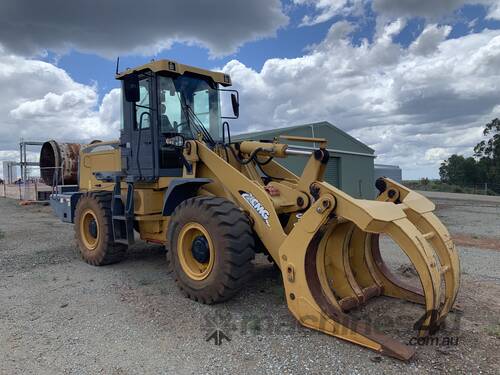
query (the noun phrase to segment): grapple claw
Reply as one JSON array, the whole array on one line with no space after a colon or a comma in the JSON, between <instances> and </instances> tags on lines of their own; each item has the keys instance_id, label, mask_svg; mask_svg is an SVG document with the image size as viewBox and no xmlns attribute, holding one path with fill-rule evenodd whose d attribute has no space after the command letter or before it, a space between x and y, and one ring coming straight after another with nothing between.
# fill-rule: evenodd
<instances>
[{"instance_id":1,"label":"grapple claw","mask_svg":"<svg viewBox=\"0 0 500 375\"><path fill-rule=\"evenodd\" d=\"M414 324L420 335L432 333L437 329L453 304L458 288L459 265L457 255L448 233L432 212L434 205L423 197L408 190L398 189L392 196L401 201L388 202L379 197L379 201L370 201L355 199L325 182L317 183L320 190L320 197L296 224L279 250L280 264L283 276L289 309L303 325L367 347L384 354L405 360L413 355L413 349L379 332L364 323L353 320L345 312L368 302L371 298L382 295L404 299L425 305L425 315ZM408 257L415 268L421 284L421 288L408 285L397 278L384 263L379 250L379 234L389 235ZM445 291L441 289L442 277L445 282ZM324 199L331 203L324 204Z\"/></svg>"},{"instance_id":2,"label":"grapple claw","mask_svg":"<svg viewBox=\"0 0 500 375\"><path fill-rule=\"evenodd\" d=\"M392 202L402 207L408 218L423 235L423 236L433 249L439 261L440 271L445 285L444 298L438 310L437 325L441 323L452 308L457 296L460 284L460 263L458 253L449 233L446 228L433 212L436 206L429 200L423 196L388 178L381 178L379 184L386 188L379 194L378 200ZM397 192L394 194L389 194L389 191ZM392 199L388 195L393 195Z\"/></svg>"}]
</instances>

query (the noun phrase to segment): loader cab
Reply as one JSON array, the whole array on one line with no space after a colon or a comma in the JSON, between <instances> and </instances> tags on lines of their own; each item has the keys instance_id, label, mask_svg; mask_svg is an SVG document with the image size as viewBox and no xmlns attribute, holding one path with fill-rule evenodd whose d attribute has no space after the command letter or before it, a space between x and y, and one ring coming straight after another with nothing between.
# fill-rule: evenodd
<instances>
[{"instance_id":1,"label":"loader cab","mask_svg":"<svg viewBox=\"0 0 500 375\"><path fill-rule=\"evenodd\" d=\"M182 152L184 141L191 139L197 139L201 136L218 143L222 138L222 121L220 103L220 93L225 90L220 87L231 85L228 75L201 70L163 60L141 68L137 68L116 78L122 79L122 105L121 144L122 168L128 176L137 176L139 180L154 181L159 177L170 176L182 176L183 166Z\"/></svg>"}]
</instances>

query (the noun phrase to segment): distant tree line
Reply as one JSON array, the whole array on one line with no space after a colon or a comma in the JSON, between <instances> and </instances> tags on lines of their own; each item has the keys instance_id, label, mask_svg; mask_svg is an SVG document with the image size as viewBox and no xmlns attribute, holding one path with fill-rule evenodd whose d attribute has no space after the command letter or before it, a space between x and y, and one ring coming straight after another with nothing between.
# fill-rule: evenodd
<instances>
[{"instance_id":1,"label":"distant tree line","mask_svg":"<svg viewBox=\"0 0 500 375\"><path fill-rule=\"evenodd\" d=\"M488 189L496 193L500 193L500 119L496 118L486 125L483 134L487 139L480 142L474 147L474 154L470 157L454 154L444 161L441 165L439 171L441 182L453 185L464 186L472 186L486 184Z\"/></svg>"}]
</instances>

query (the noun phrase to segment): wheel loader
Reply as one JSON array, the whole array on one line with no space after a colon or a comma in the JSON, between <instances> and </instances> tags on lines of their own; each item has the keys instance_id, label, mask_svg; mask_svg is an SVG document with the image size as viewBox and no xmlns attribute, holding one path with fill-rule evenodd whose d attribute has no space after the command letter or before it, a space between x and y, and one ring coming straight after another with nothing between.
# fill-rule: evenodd
<instances>
[{"instance_id":1,"label":"wheel loader","mask_svg":"<svg viewBox=\"0 0 500 375\"><path fill-rule=\"evenodd\" d=\"M304 326L402 360L413 357L414 349L349 316L349 311L364 306L372 299L381 296L403 299L423 306L423 315L414 326L422 336L432 334L442 325L453 306L458 292L460 269L458 254L447 230L434 213L435 205L421 195L388 178L377 179L376 186L380 195L374 200L355 199L323 179L329 156L325 139L282 135L277 139L232 142L227 117L221 116L221 97L225 96L233 111L230 118L239 116L239 94L231 88L231 78L226 74L204 70L168 60L159 60L115 74L122 86L120 140L109 142L94 142L79 149L78 186L58 186L51 198L51 205L63 220L73 223L79 251L83 259L91 265L100 266L120 261L135 238L135 232L142 240L164 245L178 286L185 296L204 304L220 303L232 297L244 286L252 272L252 263L257 252L266 253L281 272L287 304L292 315ZM382 259L379 243L379 235L389 236L409 258L418 274L420 287L411 286L397 278ZM308 160L300 176L292 173L278 162L290 155L302 155ZM313 146L308 150L287 143L308 142Z\"/></svg>"}]
</instances>

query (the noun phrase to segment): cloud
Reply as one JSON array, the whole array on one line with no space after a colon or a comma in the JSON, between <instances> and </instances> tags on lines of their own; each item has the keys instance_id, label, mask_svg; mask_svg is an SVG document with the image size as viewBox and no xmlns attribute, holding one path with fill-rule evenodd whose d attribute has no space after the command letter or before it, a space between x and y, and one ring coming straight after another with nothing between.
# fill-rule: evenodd
<instances>
[{"instance_id":1,"label":"cloud","mask_svg":"<svg viewBox=\"0 0 500 375\"><path fill-rule=\"evenodd\" d=\"M39 121L40 119L59 118L66 116L81 115L85 115L88 109L96 104L96 93L94 88L81 85L64 92L58 94L51 92L46 93L43 98L25 101L15 108L10 111L10 115L13 120L27 122Z\"/></svg>"},{"instance_id":2,"label":"cloud","mask_svg":"<svg viewBox=\"0 0 500 375\"><path fill-rule=\"evenodd\" d=\"M492 4L489 9L489 11L486 17L487 19L500 20L500 4L497 0L497 2Z\"/></svg>"},{"instance_id":3,"label":"cloud","mask_svg":"<svg viewBox=\"0 0 500 375\"><path fill-rule=\"evenodd\" d=\"M490 15L492 11L493 13L491 17L495 17L494 8L498 9L498 0L419 0L373 0L373 9L380 14L393 17L422 17L432 19L436 19L443 16L449 15L466 4L477 4L487 6L490 10Z\"/></svg>"},{"instance_id":4,"label":"cloud","mask_svg":"<svg viewBox=\"0 0 500 375\"><path fill-rule=\"evenodd\" d=\"M345 16L346 15L358 14L362 13L364 0L293 0L293 3L297 5L304 5L314 7L315 14L313 15L306 14L303 18L301 24L303 26L309 26L325 22L336 16L341 15Z\"/></svg>"},{"instance_id":5,"label":"cloud","mask_svg":"<svg viewBox=\"0 0 500 375\"><path fill-rule=\"evenodd\" d=\"M411 52L416 55L421 55L425 56L435 52L440 44L445 40L451 31L451 26L447 26L427 25L419 37L411 44L410 49Z\"/></svg>"},{"instance_id":6,"label":"cloud","mask_svg":"<svg viewBox=\"0 0 500 375\"><path fill-rule=\"evenodd\" d=\"M0 118L0 161L7 160L18 160L18 146L20 138L35 141L43 141L54 139L62 141L87 142L96 139L112 139L117 137L120 121L119 108L120 89L114 89L107 93L100 104L97 85L86 85L76 82L63 70L49 63L8 54L0 49Z\"/></svg>"},{"instance_id":7,"label":"cloud","mask_svg":"<svg viewBox=\"0 0 500 375\"><path fill-rule=\"evenodd\" d=\"M293 0L293 3L300 6L306 6L313 9L309 13L304 16L301 23L302 26L310 26L328 21L336 17L359 16L365 13L365 4L371 4L373 10L385 20L389 19L423 17L432 20L436 20L449 15L466 4L479 5L484 5L488 11L486 18L495 19L500 19L500 5L498 0L375 0L371 1L367 0Z\"/></svg>"},{"instance_id":8,"label":"cloud","mask_svg":"<svg viewBox=\"0 0 500 375\"><path fill-rule=\"evenodd\" d=\"M120 88L113 89L104 96L101 104L99 108L99 120L101 124L105 124L114 130L118 130L120 128L121 114L121 106L120 104L122 99L121 92Z\"/></svg>"},{"instance_id":9,"label":"cloud","mask_svg":"<svg viewBox=\"0 0 500 375\"><path fill-rule=\"evenodd\" d=\"M177 42L201 45L209 49L211 54L215 56L233 53L238 47L247 42L275 35L277 29L287 24L289 18L284 14L279 0L259 0L245 1L223 0L211 1L189 0L173 0L169 1L151 0L140 1L126 0L119 1L79 0L74 1L60 0L43 1L18 0L14 2L4 1L0 2L0 44L16 55L33 56L43 53L48 50L61 53L74 49L84 52L95 53L108 58L114 58L119 55L136 54L153 55Z\"/></svg>"},{"instance_id":10,"label":"cloud","mask_svg":"<svg viewBox=\"0 0 500 375\"><path fill-rule=\"evenodd\" d=\"M96 86L85 85L74 81L65 71L49 63L0 53L0 87L4 88L0 92L0 148L4 149L16 143L20 137L42 139L56 138L70 140L88 139L109 136L118 129L118 124L115 119L110 117L108 112L111 108L116 115L115 105L107 97L116 96L116 92L112 91L105 96L100 107L97 103L99 99Z\"/></svg>"},{"instance_id":11,"label":"cloud","mask_svg":"<svg viewBox=\"0 0 500 375\"><path fill-rule=\"evenodd\" d=\"M419 37L406 49L391 40L404 26L404 21L398 20L382 27L371 44L366 40L354 47L348 39L353 27L344 21L333 25L322 43L315 46L304 56L293 59L269 59L259 72L234 59L224 67L241 93L241 120L233 125L234 131L254 130L327 120L352 134L376 150L379 162L402 165L413 176L420 173L437 175L438 161L435 156L444 157L456 152L469 152L481 137L481 127L492 118L499 116L500 100L500 30L491 30L447 40L449 26L428 25Z\"/></svg>"},{"instance_id":12,"label":"cloud","mask_svg":"<svg viewBox=\"0 0 500 375\"><path fill-rule=\"evenodd\" d=\"M332 25L323 41L310 47L304 55L296 58L275 58L267 60L259 72L233 59L224 67L241 93L241 120L232 123L233 131L249 131L326 120L349 132L376 150L379 162L399 164L412 173L437 174L438 159L455 152L470 152L471 148L481 137L481 126L500 114L500 30L487 30L453 39L447 39L451 29L448 25L428 24L417 38L406 48L392 40L405 26L409 1L402 1L408 6L398 5L391 22L386 23L379 19L373 41L363 40L353 47L350 37L357 27L348 21L339 21ZM58 31L54 35L41 32L50 21L41 10L38 22L28 11L25 25L35 25L28 32L17 26L18 35L11 35L12 41L8 41L9 22L0 22L0 43L10 42L10 49L0 46L0 148L0 161L17 151L19 137L35 140L52 139L81 142L97 139L111 139L117 136L120 123L120 90L114 88L100 99L97 84L86 85L74 81L64 70L45 62L12 54L13 49L25 54L38 53L44 49L59 49L76 48L110 55L130 45L129 51L142 47L146 54L149 48L163 48L153 32L149 39L144 36L154 27L145 22L135 31L142 36L128 41L128 28L121 29L121 38L114 39L117 25L111 22L107 27L97 11L97 21L87 19L79 3L82 21L69 17L74 24L74 30L66 19L50 23ZM192 33L181 40L205 45L214 53L237 48L239 42L227 42L228 35L219 38L216 33L197 39L195 26ZM298 4L308 4L318 11L307 22L322 22L321 13L332 14L328 9L341 10L353 5L355 1L293 0ZM277 1L262 2L259 12L267 6L274 6L277 20L282 9ZM118 11L127 21L129 9L123 6ZM423 15L428 2L420 0ZM172 32L165 40L178 40ZM0 10L7 10L11 6L1 3ZM375 0L374 6L384 4L384 0ZM17 22L14 11L10 11L9 16ZM459 3L445 1L450 8ZM263 30L259 22L254 30ZM208 42L212 37L222 42ZM66 35L55 36L64 30ZM0 11L0 20L6 14ZM103 30L109 28L109 37Z\"/></svg>"}]
</instances>

